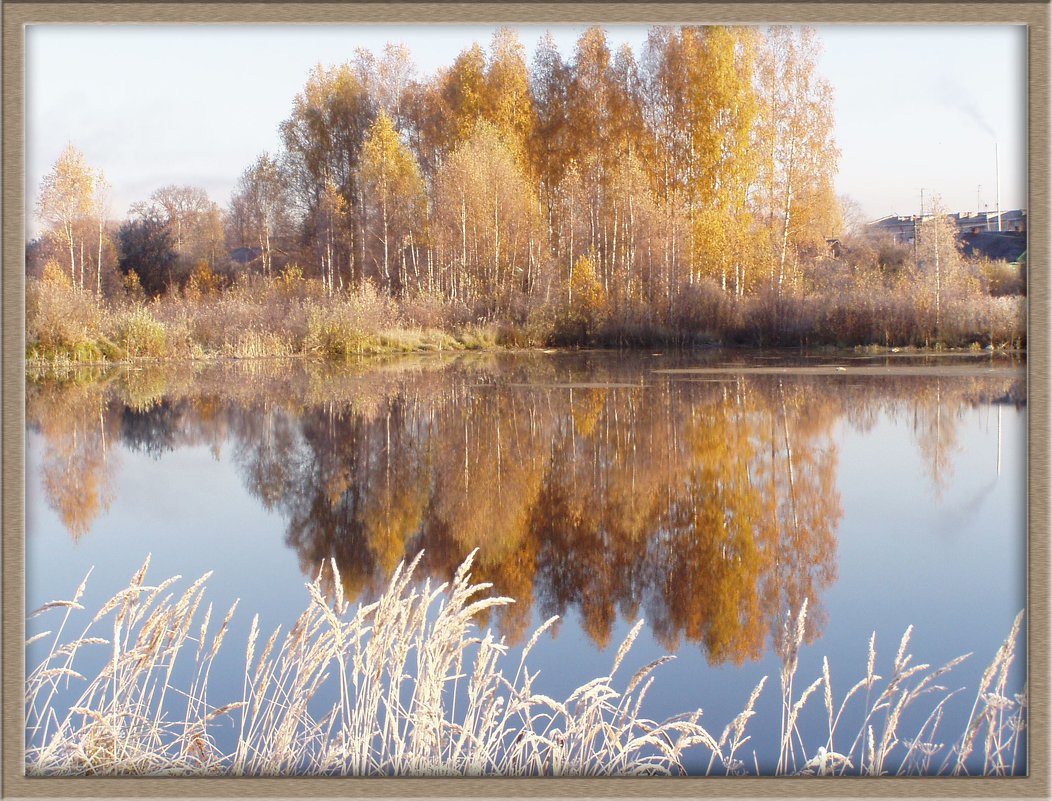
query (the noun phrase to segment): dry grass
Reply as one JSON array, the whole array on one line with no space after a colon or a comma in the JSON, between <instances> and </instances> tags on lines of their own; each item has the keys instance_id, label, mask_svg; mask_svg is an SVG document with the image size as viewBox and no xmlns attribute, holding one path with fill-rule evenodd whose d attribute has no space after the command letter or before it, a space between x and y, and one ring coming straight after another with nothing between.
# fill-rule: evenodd
<instances>
[{"instance_id":1,"label":"dry grass","mask_svg":"<svg viewBox=\"0 0 1052 801\"><path fill-rule=\"evenodd\" d=\"M145 583L149 558L126 587L106 602L78 637L63 643L63 634L78 611L87 576L70 601L54 601L36 612L62 616L56 631L37 634L28 641L51 640L49 655L27 675L26 687L26 770L28 775L560 775L564 776L684 774L684 755L699 747L709 756L707 773L746 774L750 767L738 756L750 738L745 732L766 679L758 684L741 713L715 738L699 724L700 710L657 723L640 715L655 669L672 657L662 657L638 670L619 691L613 679L644 624L640 620L619 648L609 673L585 683L560 702L536 691L527 655L555 618L533 633L510 680L504 672L505 643L477 627L476 617L512 599L484 595L491 585L471 583L471 554L447 586L414 579L419 558L398 567L378 602L351 607L333 563L308 586L309 605L287 633L276 630L264 640L254 617L246 647L241 697L214 704L208 698L208 681L237 605L228 610L213 634L213 609L203 604L207 573L179 595L171 590L179 576L154 585ZM966 762L981 749L983 774L1014 774L1026 718L1026 697L1005 698L1021 617L982 678L965 732L949 747L934 742L950 692L935 683L965 657L937 669L909 663L907 630L885 685L876 673L872 639L866 674L835 707L829 667L797 697L794 683L807 606L785 631L781 677L783 705L778 774L966 773ZM821 688L828 720L828 740L805 744L799 723L804 704ZM934 692L943 693L916 734L903 736L903 713L915 700ZM76 670L83 651L105 648L105 667L90 681ZM850 700L864 698L861 726L842 736L839 730ZM232 750L223 751L213 735L218 718L238 733ZM74 681L86 684L74 702L61 701ZM336 587L334 599L323 596L325 586Z\"/></svg>"},{"instance_id":2,"label":"dry grass","mask_svg":"<svg viewBox=\"0 0 1052 801\"><path fill-rule=\"evenodd\" d=\"M501 337L502 326L478 319L452 301L423 295L396 299L385 296L369 283L328 296L312 280L278 278L270 281L248 277L221 291L173 293L151 300L123 297L101 301L90 292L73 289L58 271L51 269L46 280L27 278L26 357L31 364L68 364L152 360L221 359L302 356L336 361L372 354L481 349L520 343L520 335Z\"/></svg>"},{"instance_id":3,"label":"dry grass","mask_svg":"<svg viewBox=\"0 0 1052 801\"><path fill-rule=\"evenodd\" d=\"M982 676L964 732L945 741L939 728L948 702L963 689L950 690L938 682L971 655L962 655L935 669L930 664L911 664L914 658L908 652L912 626L903 634L887 680L876 672L876 634L870 638L865 676L849 689L839 704L835 704L829 662L824 658L821 674L797 696L794 687L806 613L806 601L793 626L787 625L783 640L781 677L782 697L782 729L777 773L782 774L886 776L890 775L966 775L973 772L988 776L1014 775L1026 767L1017 764L1027 720L1026 690L1010 699L1005 696L1023 615L1020 611L1007 637ZM799 717L810 697L821 689L828 735L824 743L806 743L798 725ZM911 706L916 713L917 700L927 696L936 700L921 711L921 724L912 728L906 723ZM853 721L846 732L841 731L847 720Z\"/></svg>"},{"instance_id":4,"label":"dry grass","mask_svg":"<svg viewBox=\"0 0 1052 801\"><path fill-rule=\"evenodd\" d=\"M172 292L153 300L130 296L101 299L73 287L54 264L41 279L26 279L26 358L32 362L90 363L148 359L247 358L297 355L338 360L374 353L544 345L640 346L659 343L682 345L733 343L766 346L1026 347L1026 297L996 290L994 281L975 277L978 267L968 264L936 294L929 275L907 271L895 276L819 259L805 284L776 292L766 288L740 298L711 281L680 285L671 304L665 298L617 297L600 292L577 294L575 301L521 297L514 307L497 313L491 303L474 308L438 295L387 296L369 282L328 295L318 281L303 279L295 270L270 280L245 275L225 290Z\"/></svg>"},{"instance_id":5,"label":"dry grass","mask_svg":"<svg viewBox=\"0 0 1052 801\"><path fill-rule=\"evenodd\" d=\"M212 609L201 610L204 576L178 597L166 593L176 578L154 586L145 584L148 561L73 642L59 646L71 613L79 609L83 583L71 601L54 602L41 611L64 610L49 656L27 677L27 772L31 775L219 774L268 776L298 774L355 775L584 775L681 773L683 750L698 742L715 743L696 722L700 712L658 724L638 716L656 661L635 674L623 693L614 688L613 677L641 627L637 625L620 649L610 674L586 683L561 703L532 690L537 674L524 663L530 648L555 619L538 629L510 681L499 666L507 648L489 632L479 636L473 620L486 609L512 602L507 597L478 597L490 585L470 583L470 556L447 588L413 581L418 559L398 568L379 602L352 608L338 588L335 600L322 597L322 575L308 586L310 605L286 634L276 630L263 642L254 618L246 651L242 698L216 705L207 700L208 678L232 616L230 609L215 635L208 635ZM74 669L78 653L89 646L113 649L108 663L64 713L54 705L60 686L85 678ZM221 753L209 731L210 723L224 714L235 716L239 736L233 753ZM179 689L172 681L179 655L191 666L189 688ZM335 686L337 702L319 711L312 702L322 685ZM105 637L91 630L106 627Z\"/></svg>"}]
</instances>

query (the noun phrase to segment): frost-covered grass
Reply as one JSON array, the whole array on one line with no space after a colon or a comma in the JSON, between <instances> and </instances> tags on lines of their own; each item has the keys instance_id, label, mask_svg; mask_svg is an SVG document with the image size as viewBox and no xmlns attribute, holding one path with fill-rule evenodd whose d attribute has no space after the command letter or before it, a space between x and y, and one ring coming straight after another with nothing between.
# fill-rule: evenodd
<instances>
[{"instance_id":1,"label":"frost-covered grass","mask_svg":"<svg viewBox=\"0 0 1052 801\"><path fill-rule=\"evenodd\" d=\"M757 772L747 730L766 679L755 688L744 709L717 736L700 725L701 709L658 723L642 716L645 697L665 656L624 678L617 672L644 623L638 622L617 651L610 672L585 683L561 701L538 692L528 660L530 650L556 619L537 629L514 666L506 665L507 646L477 626L477 615L513 600L484 594L490 585L471 582L471 554L447 586L414 579L419 559L399 566L377 602L354 606L344 597L335 565L307 585L307 607L289 631L263 635L254 617L245 651L241 696L215 701L208 696L209 680L237 604L214 627L212 606L204 604L206 574L180 593L172 590L179 577L147 584L148 560L72 640L65 634L76 618L87 577L70 601L55 601L34 613L59 616L57 628L29 638L51 642L48 656L28 673L26 684L26 769L28 775L556 775L567 776L683 774L686 756L696 765L700 748L711 775ZM940 745L940 725L947 700L955 694L937 683L965 657L938 668L911 664L907 629L886 680L876 673L875 638L870 641L866 673L839 702L834 700L829 663L805 690L797 692L798 657L807 605L782 637L782 715L777 774L863 775L964 773L981 753L982 774L1014 774L1024 741L1026 698L1006 696L1022 613L982 677L965 730ZM813 698L824 698L829 734L822 742L806 741L799 725L801 712ZM105 667L92 677L76 670L88 649L103 649ZM232 747L223 751L213 734L221 719L237 733ZM927 714L919 729L907 731L904 712L922 706ZM321 686L335 702L318 707ZM73 704L59 700L83 686Z\"/></svg>"}]
</instances>

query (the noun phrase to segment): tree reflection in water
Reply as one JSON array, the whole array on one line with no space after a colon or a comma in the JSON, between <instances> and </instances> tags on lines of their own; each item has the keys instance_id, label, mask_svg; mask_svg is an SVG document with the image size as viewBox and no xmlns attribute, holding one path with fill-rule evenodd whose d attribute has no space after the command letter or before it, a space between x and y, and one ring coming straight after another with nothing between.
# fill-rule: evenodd
<instances>
[{"instance_id":1,"label":"tree reflection in water","mask_svg":"<svg viewBox=\"0 0 1052 801\"><path fill-rule=\"evenodd\" d=\"M349 596L375 596L398 561L423 549L426 571L446 581L470 549L480 549L473 575L520 602L500 611L496 626L512 643L523 641L535 604L544 616L578 611L583 628L600 647L608 644L617 618L645 615L662 647L673 651L684 641L700 644L712 664L759 659L769 643L780 649L781 623L808 599L809 642L823 626L822 594L836 579L836 531L841 515L834 425L841 420L865 429L881 412L909 416L936 492L951 479L957 421L964 406L996 399L1026 403L1022 378L969 375L931 379L897 376L852 383L841 377L787 374L727 374L705 379L654 373L644 357L487 355L473 357L413 359L345 370L306 364L123 372L101 375L32 376L27 383L27 421L44 438L43 491L73 537L82 537L114 498L115 443L159 457L172 448L208 444L216 455L228 445L248 491L287 520L286 539L308 575L333 556Z\"/></svg>"}]
</instances>

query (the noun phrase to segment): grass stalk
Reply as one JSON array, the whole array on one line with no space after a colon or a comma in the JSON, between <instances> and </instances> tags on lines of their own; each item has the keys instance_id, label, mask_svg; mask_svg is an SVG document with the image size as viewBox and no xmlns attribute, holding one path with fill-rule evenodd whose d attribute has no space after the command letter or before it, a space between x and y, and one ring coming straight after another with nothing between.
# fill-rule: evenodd
<instances>
[{"instance_id":1,"label":"grass stalk","mask_svg":"<svg viewBox=\"0 0 1052 801\"><path fill-rule=\"evenodd\" d=\"M658 668L672 657L659 657L635 671L622 690L615 679L644 624L640 620L622 642L607 673L582 684L561 701L540 693L526 657L556 619L547 620L530 638L512 674L504 673L507 644L476 624L481 615L513 600L485 594L490 585L471 580L472 552L446 586L415 579L420 557L398 567L378 602L351 607L334 566L331 585L320 572L307 586L307 606L286 634L275 628L257 656L262 630L257 615L249 631L239 698L212 703L208 686L237 607L234 603L209 641L212 606L204 604L206 574L177 597L165 592L175 580L147 585L148 558L126 587L108 600L78 638L62 645L62 634L78 611L87 576L70 601L53 601L36 613L62 614L48 653L26 678L26 770L29 775L572 775L682 775L688 762L733 776L750 770L740 757L766 676L717 740L699 723L700 709L658 723L644 716L645 700ZM807 604L786 621L781 642L781 725L776 773L813 775L1016 774L1028 719L1026 689L1010 698L1011 672L1023 613L984 672L962 734L950 743L939 743L939 728L956 693L936 683L968 657L959 657L938 668L914 663L908 650L912 627L902 636L887 683L876 672L875 634L870 640L866 672L837 703L830 662L823 658L819 675L797 696L795 687L807 613ZM825 733L812 743L814 727L800 725L810 699L820 690ZM931 693L941 694L915 732L908 729L906 712ZM96 675L77 669L95 644L110 648ZM237 742L222 751L215 727L225 720L224 729ZM335 587L335 599L325 598L323 586ZM754 750L752 770L759 772L759 757ZM850 748L837 749L854 732ZM838 730L852 720L848 736Z\"/></svg>"}]
</instances>

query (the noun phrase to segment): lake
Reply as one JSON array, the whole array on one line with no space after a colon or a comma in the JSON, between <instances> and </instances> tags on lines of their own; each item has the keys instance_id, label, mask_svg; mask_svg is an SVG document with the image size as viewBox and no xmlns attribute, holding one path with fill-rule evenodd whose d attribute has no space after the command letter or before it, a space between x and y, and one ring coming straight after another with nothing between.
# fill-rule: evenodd
<instances>
[{"instance_id":1,"label":"lake","mask_svg":"<svg viewBox=\"0 0 1052 801\"><path fill-rule=\"evenodd\" d=\"M799 656L800 689L821 675L824 656L839 697L865 674L870 636L876 632L877 672L887 671L908 625L915 660L936 666L973 652L943 683L966 689L946 703L940 742L951 743L964 728L980 677L1027 601L1026 453L1027 405L1025 360L1001 354L703 353L435 353L340 366L283 360L79 370L60 375L26 374L26 611L71 594L93 565L83 602L92 615L150 556L154 581L180 573L184 586L209 570L208 596L218 613L241 599L231 627L230 667L209 684L213 703L240 699L245 641L254 613L265 632L292 623L310 600L305 587L324 560L336 559L345 592L356 599L374 599L398 562L422 552L421 573L445 582L468 553L478 548L472 575L517 601L483 621L512 646L507 663L515 672L515 652L550 615L562 619L529 654L538 690L557 699L608 669L620 643L638 618L647 621L626 662L626 674L667 652L677 657L657 670L643 712L658 720L701 707L703 725L719 736L763 676L770 677L749 726L748 768L770 773L778 754L780 645L785 621L807 601L806 643ZM821 742L826 712L818 695L800 721ZM1017 654L1009 690L1024 692L1025 644ZM43 640L27 649L30 666L48 649ZM233 723L219 720L215 737L233 738ZM36 617L27 623L27 638L46 625ZM687 769L702 773L708 762L699 756Z\"/></svg>"}]
</instances>

